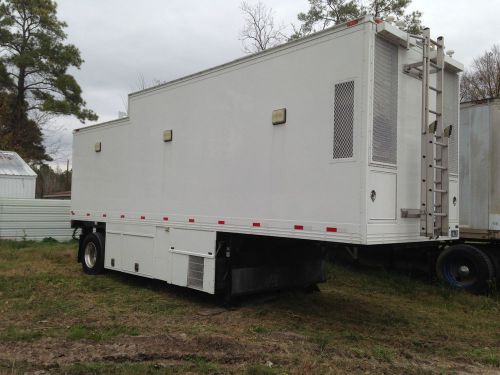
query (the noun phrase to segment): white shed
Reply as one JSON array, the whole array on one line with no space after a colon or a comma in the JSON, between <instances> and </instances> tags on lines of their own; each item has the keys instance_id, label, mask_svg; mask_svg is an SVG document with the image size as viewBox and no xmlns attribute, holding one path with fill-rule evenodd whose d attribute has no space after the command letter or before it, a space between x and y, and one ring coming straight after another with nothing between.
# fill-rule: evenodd
<instances>
[{"instance_id":1,"label":"white shed","mask_svg":"<svg viewBox=\"0 0 500 375\"><path fill-rule=\"evenodd\" d=\"M35 198L36 179L37 175L30 167L17 153L9 151L0 151L0 198Z\"/></svg>"}]
</instances>

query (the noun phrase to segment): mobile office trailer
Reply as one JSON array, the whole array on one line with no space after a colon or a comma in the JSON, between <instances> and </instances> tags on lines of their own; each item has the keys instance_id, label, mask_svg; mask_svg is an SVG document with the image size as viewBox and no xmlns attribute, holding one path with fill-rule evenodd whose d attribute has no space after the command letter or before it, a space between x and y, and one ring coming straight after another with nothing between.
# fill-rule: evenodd
<instances>
[{"instance_id":1,"label":"mobile office trailer","mask_svg":"<svg viewBox=\"0 0 500 375\"><path fill-rule=\"evenodd\" d=\"M413 37L391 24L365 17L230 63L129 95L129 117L74 131L72 213L73 227L82 228L78 258L87 273L97 273L106 268L154 278L212 293L240 294L263 289L293 285L308 286L324 280L321 248L332 243L359 245L429 243L458 239L458 134L449 125L458 124L458 74L463 66L444 53L443 39L431 40L427 29L422 36Z\"/></svg>"}]
</instances>

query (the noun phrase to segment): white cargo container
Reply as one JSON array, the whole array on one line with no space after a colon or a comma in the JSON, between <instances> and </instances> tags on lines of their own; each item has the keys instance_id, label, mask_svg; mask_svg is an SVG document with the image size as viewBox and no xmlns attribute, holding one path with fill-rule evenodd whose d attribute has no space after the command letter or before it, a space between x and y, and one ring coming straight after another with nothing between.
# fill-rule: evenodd
<instances>
[{"instance_id":1,"label":"white cargo container","mask_svg":"<svg viewBox=\"0 0 500 375\"><path fill-rule=\"evenodd\" d=\"M16 152L8 151L0 151L0 198L35 198L36 179L37 175L30 167Z\"/></svg>"},{"instance_id":2,"label":"white cargo container","mask_svg":"<svg viewBox=\"0 0 500 375\"><path fill-rule=\"evenodd\" d=\"M449 240L458 237L458 133L447 126L458 123L458 75L463 66L445 54L442 39L432 42L427 29L422 37L413 37L390 24L367 17L214 68L129 95L129 117L74 131L72 206L73 227L83 227L79 256L86 272L98 273L103 267L141 275L213 293L229 289L232 294L291 284L309 285L322 280L323 276L319 254L308 241L364 245Z\"/></svg>"},{"instance_id":3,"label":"white cargo container","mask_svg":"<svg viewBox=\"0 0 500 375\"><path fill-rule=\"evenodd\" d=\"M460 142L460 169L461 173L460 186L461 209L460 218L462 237L466 238L487 239L500 239L500 179L500 99L485 100L487 101L463 103L461 107L461 119L460 128L462 136Z\"/></svg>"}]
</instances>

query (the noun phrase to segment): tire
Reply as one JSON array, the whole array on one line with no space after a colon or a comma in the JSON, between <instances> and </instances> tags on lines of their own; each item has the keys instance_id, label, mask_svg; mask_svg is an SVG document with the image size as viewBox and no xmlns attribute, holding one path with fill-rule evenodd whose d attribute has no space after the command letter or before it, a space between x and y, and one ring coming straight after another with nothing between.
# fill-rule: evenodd
<instances>
[{"instance_id":1,"label":"tire","mask_svg":"<svg viewBox=\"0 0 500 375\"><path fill-rule=\"evenodd\" d=\"M446 248L439 256L436 263L436 272L441 281L454 288L469 291L475 293L483 293L488 291L494 282L495 276L494 267L491 260L484 252L477 248L469 245L460 244Z\"/></svg>"},{"instance_id":2,"label":"tire","mask_svg":"<svg viewBox=\"0 0 500 375\"><path fill-rule=\"evenodd\" d=\"M104 272L104 243L105 245L104 237L101 233L95 232L87 234L82 243L82 254L81 259L83 271L87 274L94 275L100 274Z\"/></svg>"}]
</instances>

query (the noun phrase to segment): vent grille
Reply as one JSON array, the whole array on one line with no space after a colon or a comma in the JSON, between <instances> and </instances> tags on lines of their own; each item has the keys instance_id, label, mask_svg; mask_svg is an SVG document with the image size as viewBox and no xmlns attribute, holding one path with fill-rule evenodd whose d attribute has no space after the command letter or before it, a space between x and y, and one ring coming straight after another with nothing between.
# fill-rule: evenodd
<instances>
[{"instance_id":1,"label":"vent grille","mask_svg":"<svg viewBox=\"0 0 500 375\"><path fill-rule=\"evenodd\" d=\"M397 161L397 110L398 88L398 47L376 36L375 49L374 96L372 154L372 161L396 165Z\"/></svg>"},{"instance_id":2,"label":"vent grille","mask_svg":"<svg viewBox=\"0 0 500 375\"><path fill-rule=\"evenodd\" d=\"M333 159L338 159L353 158L353 135L354 113L354 81L340 83L335 85L334 114L334 125L333 148Z\"/></svg>"},{"instance_id":3,"label":"vent grille","mask_svg":"<svg viewBox=\"0 0 500 375\"><path fill-rule=\"evenodd\" d=\"M452 133L449 142L448 166L450 174L458 174L458 121L459 107L458 90L459 80L458 75L445 71L444 84L444 118L444 126L453 125Z\"/></svg>"},{"instance_id":4,"label":"vent grille","mask_svg":"<svg viewBox=\"0 0 500 375\"><path fill-rule=\"evenodd\" d=\"M187 286L193 288L199 289L203 289L204 267L204 258L196 256L189 256Z\"/></svg>"}]
</instances>

